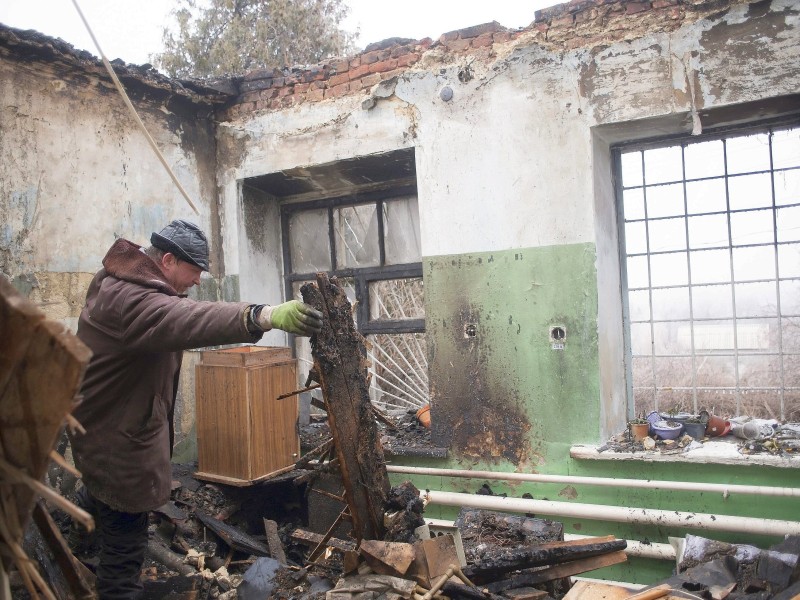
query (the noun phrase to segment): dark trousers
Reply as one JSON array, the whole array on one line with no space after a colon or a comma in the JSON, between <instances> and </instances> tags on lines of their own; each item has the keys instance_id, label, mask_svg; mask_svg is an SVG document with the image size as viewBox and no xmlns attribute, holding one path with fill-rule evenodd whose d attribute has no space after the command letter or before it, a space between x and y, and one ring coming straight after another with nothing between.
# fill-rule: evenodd
<instances>
[{"instance_id":1,"label":"dark trousers","mask_svg":"<svg viewBox=\"0 0 800 600\"><path fill-rule=\"evenodd\" d=\"M142 589L140 578L148 539L148 513L129 513L117 511L92 496L83 486L77 493L77 503L95 518L100 546L100 559L97 571L97 590L100 600L132 600L138 597Z\"/></svg>"}]
</instances>

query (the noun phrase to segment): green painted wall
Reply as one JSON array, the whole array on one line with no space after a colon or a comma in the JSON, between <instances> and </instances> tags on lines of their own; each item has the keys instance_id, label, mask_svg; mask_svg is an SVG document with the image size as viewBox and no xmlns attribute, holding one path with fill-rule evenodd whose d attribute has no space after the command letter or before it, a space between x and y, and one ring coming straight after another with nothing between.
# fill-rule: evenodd
<instances>
[{"instance_id":1,"label":"green painted wall","mask_svg":"<svg viewBox=\"0 0 800 600\"><path fill-rule=\"evenodd\" d=\"M593 244L574 245L424 258L427 336L434 440L451 451L446 460L395 458L394 464L587 476L800 487L800 479L795 470L771 467L625 461L571 460L568 449L574 444L599 444L600 395L597 332L597 283ZM793 520L800 512L798 499L644 490L615 487L517 483L512 485L477 479L393 475L393 482L411 479L418 488L473 493L486 482L496 494L560 501ZM697 535L719 540L768 547L778 538L684 528L637 526L592 520L549 517L562 522L566 534L613 535L623 539L668 543L668 536ZM632 558L625 564L594 572L590 576L647 584L669 575L675 566L669 561ZM551 325L561 325L567 330L564 350L553 350L549 336ZM425 513L428 518L455 518L458 509L429 505Z\"/></svg>"},{"instance_id":2,"label":"green painted wall","mask_svg":"<svg viewBox=\"0 0 800 600\"><path fill-rule=\"evenodd\" d=\"M598 442L598 421L600 412L595 251L590 243L451 256L424 258L426 323L434 439L441 445L453 447L461 463L505 470L538 468L551 472L565 472L567 449L572 442ZM562 327L567 332L563 350L553 350L549 333L553 325Z\"/></svg>"}]
</instances>

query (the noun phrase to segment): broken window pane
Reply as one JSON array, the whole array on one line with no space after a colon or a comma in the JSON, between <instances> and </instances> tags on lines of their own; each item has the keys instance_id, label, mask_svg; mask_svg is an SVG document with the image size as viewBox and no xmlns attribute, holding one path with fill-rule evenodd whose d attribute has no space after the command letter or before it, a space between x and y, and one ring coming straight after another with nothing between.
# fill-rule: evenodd
<instances>
[{"instance_id":1,"label":"broken window pane","mask_svg":"<svg viewBox=\"0 0 800 600\"><path fill-rule=\"evenodd\" d=\"M377 281L369 283L369 307L370 321L385 320L417 319L424 318L424 291L422 278L397 279Z\"/></svg>"},{"instance_id":2,"label":"broken window pane","mask_svg":"<svg viewBox=\"0 0 800 600\"><path fill-rule=\"evenodd\" d=\"M392 414L402 414L410 410L415 411L430 402L425 333L404 333L391 335L381 334L367 336L370 343L369 351L371 380L370 396L373 402L380 408Z\"/></svg>"},{"instance_id":3,"label":"broken window pane","mask_svg":"<svg viewBox=\"0 0 800 600\"><path fill-rule=\"evenodd\" d=\"M326 209L310 210L293 213L289 219L289 247L293 273L305 273L330 270L332 268L330 256L328 228L328 214Z\"/></svg>"},{"instance_id":4,"label":"broken window pane","mask_svg":"<svg viewBox=\"0 0 800 600\"><path fill-rule=\"evenodd\" d=\"M420 229L418 207L418 200L416 196L411 196L407 198L397 199L385 202L383 206L385 251L385 258L386 264L402 264L419 262L421 258Z\"/></svg>"},{"instance_id":5,"label":"broken window pane","mask_svg":"<svg viewBox=\"0 0 800 600\"><path fill-rule=\"evenodd\" d=\"M376 266L380 265L378 238L377 207L373 204L336 208L333 214L334 224L334 242L336 250L337 269Z\"/></svg>"}]
</instances>

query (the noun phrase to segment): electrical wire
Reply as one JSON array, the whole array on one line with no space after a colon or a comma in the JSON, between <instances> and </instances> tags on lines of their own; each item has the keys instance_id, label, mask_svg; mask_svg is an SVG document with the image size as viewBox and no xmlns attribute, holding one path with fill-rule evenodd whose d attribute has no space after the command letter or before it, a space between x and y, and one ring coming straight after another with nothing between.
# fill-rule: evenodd
<instances>
[{"instance_id":1,"label":"electrical wire","mask_svg":"<svg viewBox=\"0 0 800 600\"><path fill-rule=\"evenodd\" d=\"M163 155L142 121L108 60L102 50L87 20L78 4L77 0L71 0L87 30L99 54L102 61L114 84L141 130L142 130L148 142L174 183L194 212L199 215L198 210L166 161Z\"/></svg>"}]
</instances>

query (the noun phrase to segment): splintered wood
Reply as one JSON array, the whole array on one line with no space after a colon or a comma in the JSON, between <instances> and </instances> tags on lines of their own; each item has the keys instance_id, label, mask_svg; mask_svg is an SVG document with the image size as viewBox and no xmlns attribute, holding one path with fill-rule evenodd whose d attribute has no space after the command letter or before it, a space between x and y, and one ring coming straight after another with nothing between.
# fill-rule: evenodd
<instances>
[{"instance_id":1,"label":"splintered wood","mask_svg":"<svg viewBox=\"0 0 800 600\"><path fill-rule=\"evenodd\" d=\"M301 289L304 301L324 314L323 330L311 339L314 370L321 387L345 492L345 496L353 529L353 536L358 543L363 539L382 539L384 534L383 509L390 486L381 444L369 396L368 363L365 340L358 332L353 321L351 304L335 278L331 279L324 273L318 273L316 285L307 283Z\"/></svg>"}]
</instances>

